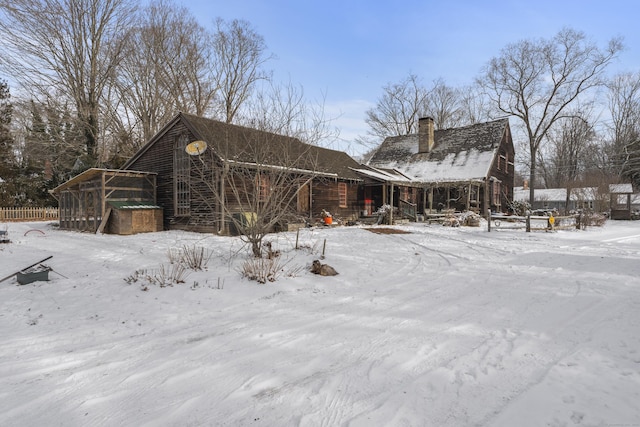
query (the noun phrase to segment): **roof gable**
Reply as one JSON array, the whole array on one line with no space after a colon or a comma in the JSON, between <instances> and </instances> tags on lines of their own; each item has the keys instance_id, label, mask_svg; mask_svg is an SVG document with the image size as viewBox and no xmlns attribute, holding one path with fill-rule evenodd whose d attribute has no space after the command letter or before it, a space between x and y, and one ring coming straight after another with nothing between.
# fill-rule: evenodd
<instances>
[{"instance_id":1,"label":"roof gable","mask_svg":"<svg viewBox=\"0 0 640 427\"><path fill-rule=\"evenodd\" d=\"M495 121L457 128L438 130L434 132L434 147L430 152L418 153L418 134L386 138L369 161L370 166L389 168L395 168L419 181L426 182L443 182L481 180L487 177L503 137L508 128L508 119L501 119Z\"/></svg>"},{"instance_id":2,"label":"roof gable","mask_svg":"<svg viewBox=\"0 0 640 427\"><path fill-rule=\"evenodd\" d=\"M233 163L255 164L258 160L263 165L310 171L346 179L360 180L359 176L351 169L359 166L357 162L346 153L303 143L299 139L264 131L222 122L184 113L180 113L172 120L125 164L125 168L129 166L174 126L181 122L190 130L197 139L204 140L209 148L222 160Z\"/></svg>"}]
</instances>

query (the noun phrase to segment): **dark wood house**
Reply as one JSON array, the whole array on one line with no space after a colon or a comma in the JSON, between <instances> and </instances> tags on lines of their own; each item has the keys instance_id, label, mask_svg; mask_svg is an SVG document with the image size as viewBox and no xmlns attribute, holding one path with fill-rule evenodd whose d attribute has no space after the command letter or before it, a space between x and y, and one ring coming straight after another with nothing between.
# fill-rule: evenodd
<instances>
[{"instance_id":1,"label":"dark wood house","mask_svg":"<svg viewBox=\"0 0 640 427\"><path fill-rule=\"evenodd\" d=\"M225 233L232 231L234 222L241 216L249 222L256 211L277 200L280 204L275 208L286 210L291 222L309 221L320 217L323 210L343 219L357 218L362 208L362 177L354 170L360 165L346 153L306 144L297 139L255 129L234 125L183 113L179 113L124 165L124 169L149 171L157 174L157 204L164 209L164 228ZM278 192L282 197L273 196Z\"/></svg>"},{"instance_id":2,"label":"dark wood house","mask_svg":"<svg viewBox=\"0 0 640 427\"><path fill-rule=\"evenodd\" d=\"M397 206L400 199L416 204L418 211L428 213L445 209L470 210L483 213L490 209L496 212L508 211L508 201L513 200L513 187L515 175L514 164L515 153L508 118L458 128L435 130L432 118L420 118L418 134L386 138L368 162L368 166L392 173L387 177L379 176L380 186L369 186L365 191L365 199L374 200L376 205L387 199Z\"/></svg>"}]
</instances>

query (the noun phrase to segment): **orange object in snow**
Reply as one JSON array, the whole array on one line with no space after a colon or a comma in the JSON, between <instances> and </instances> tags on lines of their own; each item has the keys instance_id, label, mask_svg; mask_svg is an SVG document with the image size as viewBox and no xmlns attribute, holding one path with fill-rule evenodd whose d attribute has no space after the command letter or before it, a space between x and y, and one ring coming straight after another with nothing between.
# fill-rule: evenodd
<instances>
[{"instance_id":1,"label":"orange object in snow","mask_svg":"<svg viewBox=\"0 0 640 427\"><path fill-rule=\"evenodd\" d=\"M330 216L326 216L325 218L324 216L324 221L326 225L331 225L332 223L332 217Z\"/></svg>"}]
</instances>

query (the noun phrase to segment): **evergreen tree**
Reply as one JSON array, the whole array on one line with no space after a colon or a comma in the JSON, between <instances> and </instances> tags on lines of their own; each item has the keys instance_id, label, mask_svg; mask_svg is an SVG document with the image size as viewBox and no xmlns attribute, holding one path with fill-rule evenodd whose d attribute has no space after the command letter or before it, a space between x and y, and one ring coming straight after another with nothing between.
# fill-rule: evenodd
<instances>
[{"instance_id":1,"label":"evergreen tree","mask_svg":"<svg viewBox=\"0 0 640 427\"><path fill-rule=\"evenodd\" d=\"M58 204L48 192L81 171L73 169L82 154L83 148L81 132L75 126L72 114L67 106L54 102L42 104L32 100L30 104L30 119L26 126L24 147L21 164L21 176L25 178L21 200L21 204L26 205L49 206Z\"/></svg>"},{"instance_id":2,"label":"evergreen tree","mask_svg":"<svg viewBox=\"0 0 640 427\"><path fill-rule=\"evenodd\" d=\"M0 79L0 206L15 206L14 192L15 186L15 179L17 174L16 167L16 160L14 150L13 138L11 134L10 127L12 117L13 107L10 101L10 94L9 87L6 81Z\"/></svg>"}]
</instances>

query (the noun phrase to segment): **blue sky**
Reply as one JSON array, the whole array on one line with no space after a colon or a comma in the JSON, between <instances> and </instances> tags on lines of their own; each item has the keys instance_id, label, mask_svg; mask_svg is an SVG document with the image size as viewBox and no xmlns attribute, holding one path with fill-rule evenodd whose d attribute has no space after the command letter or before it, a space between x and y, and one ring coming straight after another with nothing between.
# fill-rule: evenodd
<instances>
[{"instance_id":1,"label":"blue sky","mask_svg":"<svg viewBox=\"0 0 640 427\"><path fill-rule=\"evenodd\" d=\"M640 71L640 0L554 0L509 1L505 0L407 0L399 2L368 0L327 0L320 2L301 0L198 0L182 2L206 26L210 27L215 18L247 20L263 36L270 52L278 57L269 64L277 81L286 82L290 81L303 87L306 98L320 100L324 97L325 111L330 116L339 117L334 124L341 130L342 149L357 136L366 134L365 111L374 106L386 84L398 82L410 73L420 76L426 85L439 77L452 87L470 84L487 62L509 43L532 38L550 38L565 25L581 31L602 47L613 37L623 37L626 48L610 71ZM347 150L354 154L360 149L351 146Z\"/></svg>"}]
</instances>

